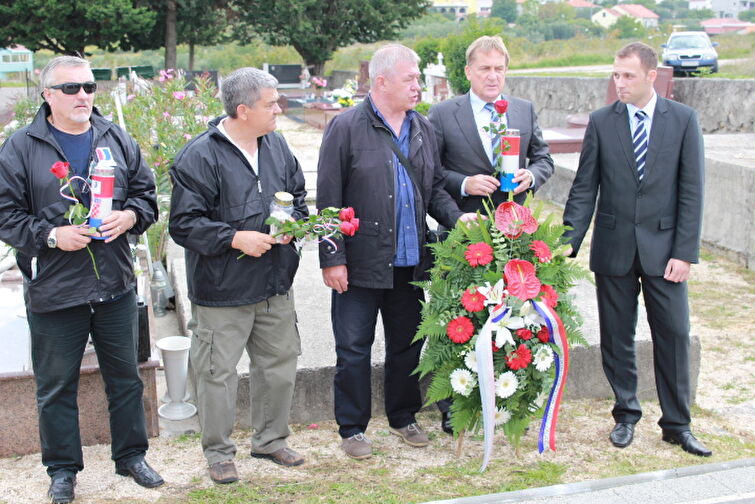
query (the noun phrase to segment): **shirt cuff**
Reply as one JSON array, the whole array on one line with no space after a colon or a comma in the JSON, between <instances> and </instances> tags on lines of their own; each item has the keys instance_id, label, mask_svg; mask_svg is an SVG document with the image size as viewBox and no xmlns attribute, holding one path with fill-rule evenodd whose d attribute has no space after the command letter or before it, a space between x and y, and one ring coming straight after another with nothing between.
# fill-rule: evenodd
<instances>
[{"instance_id":1,"label":"shirt cuff","mask_svg":"<svg viewBox=\"0 0 755 504\"><path fill-rule=\"evenodd\" d=\"M527 169L525 169L525 170L529 175L531 179L529 190L534 190L535 186L535 177L531 170Z\"/></svg>"},{"instance_id":2,"label":"shirt cuff","mask_svg":"<svg viewBox=\"0 0 755 504\"><path fill-rule=\"evenodd\" d=\"M465 186L466 182L469 177L468 176L463 178L460 189L460 193L462 197L466 197L470 196L466 193L465 188Z\"/></svg>"}]
</instances>

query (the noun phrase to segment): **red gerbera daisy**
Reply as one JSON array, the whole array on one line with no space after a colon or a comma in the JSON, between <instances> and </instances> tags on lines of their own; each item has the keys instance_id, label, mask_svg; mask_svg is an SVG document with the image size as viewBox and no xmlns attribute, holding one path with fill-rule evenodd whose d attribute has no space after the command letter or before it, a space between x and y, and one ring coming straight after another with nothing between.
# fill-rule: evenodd
<instances>
[{"instance_id":1,"label":"red gerbera daisy","mask_svg":"<svg viewBox=\"0 0 755 504\"><path fill-rule=\"evenodd\" d=\"M542 284L540 288L540 293L542 297L542 301L552 308L555 308L558 302L558 294L552 286L546 284Z\"/></svg>"},{"instance_id":2,"label":"red gerbera daisy","mask_svg":"<svg viewBox=\"0 0 755 504\"><path fill-rule=\"evenodd\" d=\"M461 298L461 303L466 310L472 312L478 312L483 310L484 308L485 297L478 292L476 288L472 288L464 291Z\"/></svg>"},{"instance_id":3,"label":"red gerbera daisy","mask_svg":"<svg viewBox=\"0 0 755 504\"><path fill-rule=\"evenodd\" d=\"M524 344L520 344L518 348L513 352L506 356L506 361L509 368L513 370L524 369L532 362L532 354L528 347Z\"/></svg>"},{"instance_id":4,"label":"red gerbera daisy","mask_svg":"<svg viewBox=\"0 0 755 504\"><path fill-rule=\"evenodd\" d=\"M467 317L461 316L452 320L447 327L447 335L453 342L461 344L466 343L472 336L474 332L474 327L472 321Z\"/></svg>"},{"instance_id":5,"label":"red gerbera daisy","mask_svg":"<svg viewBox=\"0 0 755 504\"><path fill-rule=\"evenodd\" d=\"M546 263L550 262L552 258L552 254L547 244L540 240L535 240L531 243L530 248L534 253L540 263Z\"/></svg>"},{"instance_id":6,"label":"red gerbera daisy","mask_svg":"<svg viewBox=\"0 0 755 504\"><path fill-rule=\"evenodd\" d=\"M491 246L484 242L479 242L468 245L465 254L465 258L472 267L483 266L489 264L493 259L493 250Z\"/></svg>"}]
</instances>

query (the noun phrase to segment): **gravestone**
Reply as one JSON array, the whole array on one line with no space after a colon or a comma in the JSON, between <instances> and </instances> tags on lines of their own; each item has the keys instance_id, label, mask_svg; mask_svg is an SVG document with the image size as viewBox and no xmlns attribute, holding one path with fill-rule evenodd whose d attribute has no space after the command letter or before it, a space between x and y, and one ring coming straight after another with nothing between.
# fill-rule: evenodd
<instances>
[{"instance_id":1,"label":"gravestone","mask_svg":"<svg viewBox=\"0 0 755 504\"><path fill-rule=\"evenodd\" d=\"M370 89L369 68L369 62L364 60L360 61L360 67L358 75L358 85L356 93L357 96L364 96L368 93Z\"/></svg>"},{"instance_id":2,"label":"gravestone","mask_svg":"<svg viewBox=\"0 0 755 504\"><path fill-rule=\"evenodd\" d=\"M263 70L274 76L279 81L278 88L300 88L301 84L302 66L298 64L272 64L265 63L263 66Z\"/></svg>"}]
</instances>

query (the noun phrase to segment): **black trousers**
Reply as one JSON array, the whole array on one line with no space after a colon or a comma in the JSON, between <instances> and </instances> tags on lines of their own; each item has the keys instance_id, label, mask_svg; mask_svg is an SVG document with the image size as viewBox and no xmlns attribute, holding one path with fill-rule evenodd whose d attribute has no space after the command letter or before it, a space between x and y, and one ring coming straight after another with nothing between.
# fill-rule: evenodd
<instances>
[{"instance_id":1,"label":"black trousers","mask_svg":"<svg viewBox=\"0 0 755 504\"><path fill-rule=\"evenodd\" d=\"M371 414L371 349L374 339L378 310L381 314L385 335L385 370L384 385L386 414L391 427L400 428L415 422L415 414L421 408L422 402L417 375L411 375L418 363L422 342L412 343L420 320L421 301L424 297L422 290L411 284L413 267L394 268L394 287L390 289L374 289L351 286L342 295L333 290L332 303L332 322L336 345L337 367L334 382L335 415L340 435L345 438L366 430Z\"/></svg>"},{"instance_id":2,"label":"black trousers","mask_svg":"<svg viewBox=\"0 0 755 504\"><path fill-rule=\"evenodd\" d=\"M112 458L120 469L144 458L148 444L142 399L143 385L138 373L137 360L137 313L135 293L130 292L117 300L107 303L87 304L48 313L27 312L31 335L32 359L36 383L42 460L50 476L62 472L74 474L84 468L80 437L77 398L81 362L88 338L91 334L105 387L109 408Z\"/></svg>"},{"instance_id":3,"label":"black trousers","mask_svg":"<svg viewBox=\"0 0 755 504\"><path fill-rule=\"evenodd\" d=\"M599 313L602 360L604 371L615 395L615 403L612 413L616 422L636 423L641 417L642 413L637 395L637 374L634 339L638 312L638 295L643 293L653 344L655 381L662 415L658 423L664 430L677 432L689 429L690 420L689 323L689 314L686 282L676 283L670 282L661 277L650 276L644 273L637 257L628 275L620 276L595 275Z\"/></svg>"}]
</instances>

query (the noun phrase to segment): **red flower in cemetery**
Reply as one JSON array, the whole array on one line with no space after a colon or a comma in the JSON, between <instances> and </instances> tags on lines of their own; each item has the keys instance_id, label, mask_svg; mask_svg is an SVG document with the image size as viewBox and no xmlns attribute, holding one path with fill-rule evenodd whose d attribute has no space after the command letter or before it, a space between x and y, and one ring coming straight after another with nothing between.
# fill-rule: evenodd
<instances>
[{"instance_id":1,"label":"red flower in cemetery","mask_svg":"<svg viewBox=\"0 0 755 504\"><path fill-rule=\"evenodd\" d=\"M474 267L488 265L493 259L493 250L491 246L484 242L469 244L465 252L465 257L470 266Z\"/></svg>"},{"instance_id":2,"label":"red flower in cemetery","mask_svg":"<svg viewBox=\"0 0 755 504\"><path fill-rule=\"evenodd\" d=\"M542 301L546 304L554 309L558 302L558 294L552 286L546 284L542 284L541 287Z\"/></svg>"},{"instance_id":3,"label":"red flower in cemetery","mask_svg":"<svg viewBox=\"0 0 755 504\"><path fill-rule=\"evenodd\" d=\"M537 334L537 338L543 343L547 343L549 341L550 337L549 332L547 326L542 326L538 332Z\"/></svg>"},{"instance_id":4,"label":"red flower in cemetery","mask_svg":"<svg viewBox=\"0 0 755 504\"><path fill-rule=\"evenodd\" d=\"M353 219L350 221L345 221L341 222L339 227L342 234L346 236L354 236L358 230L359 224L358 219Z\"/></svg>"},{"instance_id":5,"label":"red flower in cemetery","mask_svg":"<svg viewBox=\"0 0 755 504\"><path fill-rule=\"evenodd\" d=\"M528 347L524 344L520 344L518 348L513 352L506 356L506 361L509 368L513 370L524 369L532 362L532 354Z\"/></svg>"},{"instance_id":6,"label":"red flower in cemetery","mask_svg":"<svg viewBox=\"0 0 755 504\"><path fill-rule=\"evenodd\" d=\"M472 336L474 332L474 326L472 322L468 317L461 316L452 320L447 327L447 336L455 343L462 344L467 342Z\"/></svg>"},{"instance_id":7,"label":"red flower in cemetery","mask_svg":"<svg viewBox=\"0 0 755 504\"><path fill-rule=\"evenodd\" d=\"M516 333L521 339L525 340L529 340L532 338L533 334L531 330L525 328L521 328L517 330L516 329Z\"/></svg>"},{"instance_id":8,"label":"red flower in cemetery","mask_svg":"<svg viewBox=\"0 0 755 504\"><path fill-rule=\"evenodd\" d=\"M49 170L56 178L60 179L64 179L68 175L69 171L70 164L68 162L56 161Z\"/></svg>"},{"instance_id":9,"label":"red flower in cemetery","mask_svg":"<svg viewBox=\"0 0 755 504\"><path fill-rule=\"evenodd\" d=\"M355 212L353 208L351 207L347 207L340 210L338 218L342 221L351 221L355 216Z\"/></svg>"},{"instance_id":10,"label":"red flower in cemetery","mask_svg":"<svg viewBox=\"0 0 755 504\"><path fill-rule=\"evenodd\" d=\"M535 240L530 244L530 248L534 253L540 263L549 263L552 258L552 254L547 244L540 240Z\"/></svg>"},{"instance_id":11,"label":"red flower in cemetery","mask_svg":"<svg viewBox=\"0 0 755 504\"><path fill-rule=\"evenodd\" d=\"M478 312L483 310L485 305L484 304L486 298L475 289L468 289L463 292L461 299L461 303L466 310L472 312Z\"/></svg>"},{"instance_id":12,"label":"red flower in cemetery","mask_svg":"<svg viewBox=\"0 0 755 504\"><path fill-rule=\"evenodd\" d=\"M497 100L494 104L495 109L498 114L502 114L506 113L509 104L508 104L507 100L503 99L499 100Z\"/></svg>"},{"instance_id":13,"label":"red flower in cemetery","mask_svg":"<svg viewBox=\"0 0 755 504\"><path fill-rule=\"evenodd\" d=\"M529 208L520 205L512 201L507 201L498 206L495 213L495 225L497 229L503 233L506 237L514 239L520 237L523 231L529 234L534 233L538 228L537 220L533 217Z\"/></svg>"},{"instance_id":14,"label":"red flower in cemetery","mask_svg":"<svg viewBox=\"0 0 755 504\"><path fill-rule=\"evenodd\" d=\"M506 265L504 269L504 276L509 294L514 296L524 301L535 298L541 291L541 281L536 277L534 265L530 262L518 259L512 259Z\"/></svg>"}]
</instances>

